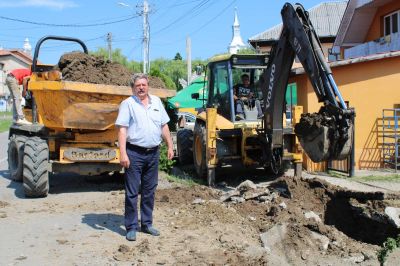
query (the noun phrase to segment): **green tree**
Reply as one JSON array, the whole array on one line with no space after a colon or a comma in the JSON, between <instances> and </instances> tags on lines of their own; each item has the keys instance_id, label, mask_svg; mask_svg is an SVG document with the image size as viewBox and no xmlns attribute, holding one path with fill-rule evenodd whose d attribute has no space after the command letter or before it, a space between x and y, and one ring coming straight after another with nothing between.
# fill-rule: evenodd
<instances>
[{"instance_id":1,"label":"green tree","mask_svg":"<svg viewBox=\"0 0 400 266\"><path fill-rule=\"evenodd\" d=\"M152 61L151 68L154 68L159 70L159 72L171 78L175 85L178 90L182 88L179 83L179 79L181 78L185 79L187 75L186 74L186 64L184 61L176 60L170 60L163 58L159 58Z\"/></svg>"},{"instance_id":2,"label":"green tree","mask_svg":"<svg viewBox=\"0 0 400 266\"><path fill-rule=\"evenodd\" d=\"M150 75L153 76L161 78L161 79L165 84L168 89L172 89L176 90L176 86L172 79L168 76L162 73L161 73L159 69L153 66L150 71Z\"/></svg>"},{"instance_id":3,"label":"green tree","mask_svg":"<svg viewBox=\"0 0 400 266\"><path fill-rule=\"evenodd\" d=\"M174 60L177 60L182 61L182 57L179 52L177 52L174 58Z\"/></svg>"},{"instance_id":4,"label":"green tree","mask_svg":"<svg viewBox=\"0 0 400 266\"><path fill-rule=\"evenodd\" d=\"M131 71L136 73L138 72L142 72L141 65L139 62L132 61L128 61L127 57L126 56L122 54L121 49L117 48L117 49L112 50L111 57L112 57L112 61L123 65L129 69ZM109 55L108 50L102 47L98 47L96 51L91 51L90 54L101 57L107 60L109 59Z\"/></svg>"},{"instance_id":5,"label":"green tree","mask_svg":"<svg viewBox=\"0 0 400 266\"><path fill-rule=\"evenodd\" d=\"M246 48L243 48L238 50L237 53L238 54L256 54L256 50L254 48L250 47Z\"/></svg>"}]
</instances>

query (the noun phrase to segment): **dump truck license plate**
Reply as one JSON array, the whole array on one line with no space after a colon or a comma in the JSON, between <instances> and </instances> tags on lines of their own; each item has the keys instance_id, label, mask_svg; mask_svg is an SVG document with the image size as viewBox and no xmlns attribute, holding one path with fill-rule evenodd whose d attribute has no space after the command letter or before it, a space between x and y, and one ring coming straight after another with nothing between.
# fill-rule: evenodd
<instances>
[{"instance_id":1,"label":"dump truck license plate","mask_svg":"<svg viewBox=\"0 0 400 266\"><path fill-rule=\"evenodd\" d=\"M116 155L116 151L113 149L103 149L89 148L85 149L79 148L69 148L64 151L64 158L67 159L71 161L81 161L85 162L85 161L89 162L98 161L109 161L115 159Z\"/></svg>"}]
</instances>

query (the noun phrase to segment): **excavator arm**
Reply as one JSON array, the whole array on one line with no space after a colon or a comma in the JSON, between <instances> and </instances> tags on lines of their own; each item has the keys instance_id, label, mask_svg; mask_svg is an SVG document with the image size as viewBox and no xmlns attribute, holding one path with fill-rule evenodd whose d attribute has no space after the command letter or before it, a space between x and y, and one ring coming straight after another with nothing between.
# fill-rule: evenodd
<instances>
[{"instance_id":1,"label":"excavator arm","mask_svg":"<svg viewBox=\"0 0 400 266\"><path fill-rule=\"evenodd\" d=\"M342 159L348 156L351 151L353 135L353 124L355 113L353 109L348 109L333 79L331 70L324 57L319 40L308 16L302 5L286 3L282 9L283 28L280 37L271 54L268 67L263 76L262 87L264 102L264 117L262 133L263 141L267 146L268 153L273 158L266 158L273 164L277 164L283 154L283 124L282 117L287 84L294 58L297 56L309 78L319 102L324 103L318 113L310 114L303 114L299 123L295 125L295 133L308 156L315 162L337 159Z\"/></svg>"}]
</instances>

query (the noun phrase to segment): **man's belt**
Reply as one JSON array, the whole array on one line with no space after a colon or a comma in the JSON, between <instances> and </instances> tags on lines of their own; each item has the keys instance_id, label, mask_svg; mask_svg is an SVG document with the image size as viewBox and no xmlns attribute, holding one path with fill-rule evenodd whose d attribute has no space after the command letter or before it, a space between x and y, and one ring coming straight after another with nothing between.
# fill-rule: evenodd
<instances>
[{"instance_id":1,"label":"man's belt","mask_svg":"<svg viewBox=\"0 0 400 266\"><path fill-rule=\"evenodd\" d=\"M141 152L150 152L157 151L159 147L160 146L150 147L152 148L147 148L135 145L128 142L127 141L126 146L127 148L133 150L135 150Z\"/></svg>"},{"instance_id":2,"label":"man's belt","mask_svg":"<svg viewBox=\"0 0 400 266\"><path fill-rule=\"evenodd\" d=\"M8 73L7 75L8 77L12 77L15 78L15 77L12 73Z\"/></svg>"}]
</instances>

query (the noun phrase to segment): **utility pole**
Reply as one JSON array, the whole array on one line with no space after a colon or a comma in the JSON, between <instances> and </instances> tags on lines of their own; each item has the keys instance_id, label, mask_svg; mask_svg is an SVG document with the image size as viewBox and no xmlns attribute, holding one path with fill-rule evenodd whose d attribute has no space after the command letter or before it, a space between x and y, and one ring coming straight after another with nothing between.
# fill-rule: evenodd
<instances>
[{"instance_id":1,"label":"utility pole","mask_svg":"<svg viewBox=\"0 0 400 266\"><path fill-rule=\"evenodd\" d=\"M149 30L150 28L148 18L149 8L147 0L144 0L143 3L143 73L146 74L150 71L149 52L149 34L150 36Z\"/></svg>"},{"instance_id":2,"label":"utility pole","mask_svg":"<svg viewBox=\"0 0 400 266\"><path fill-rule=\"evenodd\" d=\"M110 61L112 61L112 33L110 32L108 33L107 34L108 50L108 56Z\"/></svg>"},{"instance_id":3,"label":"utility pole","mask_svg":"<svg viewBox=\"0 0 400 266\"><path fill-rule=\"evenodd\" d=\"M191 80L191 74L192 70L191 65L191 41L190 37L187 37L186 42L186 46L187 64L187 84L189 87Z\"/></svg>"}]
</instances>

